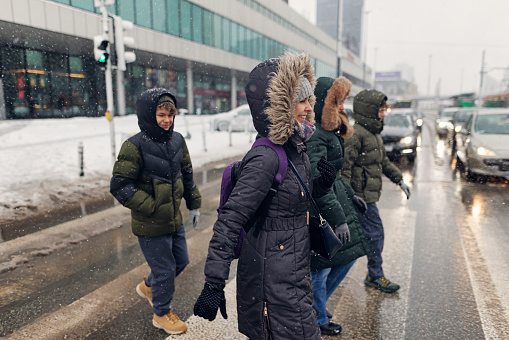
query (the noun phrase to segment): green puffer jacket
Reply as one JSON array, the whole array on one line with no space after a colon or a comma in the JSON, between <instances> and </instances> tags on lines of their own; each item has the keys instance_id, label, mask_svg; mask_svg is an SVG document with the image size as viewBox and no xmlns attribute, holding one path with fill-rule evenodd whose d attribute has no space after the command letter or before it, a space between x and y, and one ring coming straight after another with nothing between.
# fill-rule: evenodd
<instances>
[{"instance_id":1,"label":"green puffer jacket","mask_svg":"<svg viewBox=\"0 0 509 340\"><path fill-rule=\"evenodd\" d=\"M362 198L368 203L377 202L381 196L382 184L382 174L388 177L392 182L397 183L402 180L402 172L388 159L380 132L383 130L383 122L379 121L378 114L379 108L386 102L387 98L384 94L376 90L363 90L356 95L354 99L354 106L355 132L352 138L346 140L346 158L342 173L345 179L350 185L358 196Z\"/></svg>"},{"instance_id":2,"label":"green puffer jacket","mask_svg":"<svg viewBox=\"0 0 509 340\"><path fill-rule=\"evenodd\" d=\"M336 79L322 77L317 80L315 91L316 100L315 109L316 130L308 143L308 152L314 176L318 176L317 164L322 156L334 165L337 171L336 179L333 187L333 191L315 200L323 216L333 228L347 222L350 233L350 242L346 243L330 261L312 253L311 260L311 269L316 270L344 265L368 253L369 247L361 226L357 213L353 205L352 198L355 193L352 189L344 180L341 175L341 171L344 161L344 140L342 135L351 136L353 129L348 122L347 114L338 111L337 100L341 100L350 93L351 82L343 77ZM337 127L341 120L341 128Z\"/></svg>"},{"instance_id":3,"label":"green puffer jacket","mask_svg":"<svg viewBox=\"0 0 509 340\"><path fill-rule=\"evenodd\" d=\"M163 95L169 95L176 100L166 89L154 89L143 93L137 103L138 123L142 131L124 142L119 153L113 169L113 175L110 185L110 192L120 203L131 210L132 222L132 231L137 236L152 237L175 233L183 223L180 208L182 198L186 199L186 205L189 210L201 208L201 196L198 189L194 183L191 159L184 139L180 133L173 131L173 125L167 132L157 125L155 114L158 99Z\"/></svg>"}]
</instances>

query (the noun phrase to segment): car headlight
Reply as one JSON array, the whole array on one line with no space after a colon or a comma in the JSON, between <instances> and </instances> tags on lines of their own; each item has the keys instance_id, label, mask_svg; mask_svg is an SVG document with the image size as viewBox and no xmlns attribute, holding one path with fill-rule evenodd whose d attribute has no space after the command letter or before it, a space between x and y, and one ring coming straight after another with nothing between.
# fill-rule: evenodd
<instances>
[{"instance_id":1,"label":"car headlight","mask_svg":"<svg viewBox=\"0 0 509 340\"><path fill-rule=\"evenodd\" d=\"M423 122L423 120L421 119L417 119L416 123L418 127L422 126Z\"/></svg>"},{"instance_id":2,"label":"car headlight","mask_svg":"<svg viewBox=\"0 0 509 340\"><path fill-rule=\"evenodd\" d=\"M407 136L405 137L400 140L400 144L408 145L412 143L413 141L413 137L411 136Z\"/></svg>"},{"instance_id":3,"label":"car headlight","mask_svg":"<svg viewBox=\"0 0 509 340\"><path fill-rule=\"evenodd\" d=\"M490 149L483 147L478 147L477 150L477 154L480 156L496 156L496 153Z\"/></svg>"},{"instance_id":4,"label":"car headlight","mask_svg":"<svg viewBox=\"0 0 509 340\"><path fill-rule=\"evenodd\" d=\"M440 122L439 123L439 127L441 128L445 128L447 127L449 123L448 122L444 122L442 121Z\"/></svg>"},{"instance_id":5,"label":"car headlight","mask_svg":"<svg viewBox=\"0 0 509 340\"><path fill-rule=\"evenodd\" d=\"M456 126L455 128L455 132L459 132L461 130L461 126Z\"/></svg>"}]
</instances>

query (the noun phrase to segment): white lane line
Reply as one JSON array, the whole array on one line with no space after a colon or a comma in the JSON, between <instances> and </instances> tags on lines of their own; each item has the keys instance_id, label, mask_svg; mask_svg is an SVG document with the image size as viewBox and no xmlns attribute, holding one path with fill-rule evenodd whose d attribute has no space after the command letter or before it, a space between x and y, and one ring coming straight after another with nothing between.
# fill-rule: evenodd
<instances>
[{"instance_id":1,"label":"white lane line","mask_svg":"<svg viewBox=\"0 0 509 340\"><path fill-rule=\"evenodd\" d=\"M236 301L236 279L234 279L226 285L225 290L226 304L228 319L224 319L219 311L218 312L215 320L211 322L203 318L194 315L185 320L188 328L186 333L178 335L171 335L166 338L166 340L177 339L216 339L247 340L247 337L238 332Z\"/></svg>"},{"instance_id":2,"label":"white lane line","mask_svg":"<svg viewBox=\"0 0 509 340\"><path fill-rule=\"evenodd\" d=\"M385 234L385 239L383 253L384 264L383 265L385 275L391 280L401 285L397 299L384 299L381 306L380 324L381 328L379 332L380 339L404 339L406 331L406 324L409 302L410 285L413 261L415 230L417 218L417 212L410 210L404 201L397 209L380 209L380 215L384 224ZM401 199L406 201L406 197Z\"/></svg>"},{"instance_id":3,"label":"white lane line","mask_svg":"<svg viewBox=\"0 0 509 340\"><path fill-rule=\"evenodd\" d=\"M461 236L460 240L474 296L486 339L506 339L509 332L509 309L507 292L509 291L508 284L508 273L507 266L508 252L505 246L508 244L507 236L503 232L496 220L484 216L482 222L467 216L463 221L458 222L459 230ZM501 243L505 247L498 247Z\"/></svg>"}]
</instances>

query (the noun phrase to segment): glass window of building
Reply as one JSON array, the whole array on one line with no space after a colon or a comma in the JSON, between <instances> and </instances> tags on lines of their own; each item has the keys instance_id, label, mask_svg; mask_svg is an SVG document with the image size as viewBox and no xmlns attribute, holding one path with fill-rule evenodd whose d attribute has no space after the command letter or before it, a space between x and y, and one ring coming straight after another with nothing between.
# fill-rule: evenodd
<instances>
[{"instance_id":1,"label":"glass window of building","mask_svg":"<svg viewBox=\"0 0 509 340\"><path fill-rule=\"evenodd\" d=\"M166 26L166 19L167 21L166 12L166 1L164 0L152 0L152 7L153 29L162 32L167 32Z\"/></svg>"},{"instance_id":2,"label":"glass window of building","mask_svg":"<svg viewBox=\"0 0 509 340\"><path fill-rule=\"evenodd\" d=\"M213 35L212 26L213 15L210 11L206 10L203 10L203 42L205 45L212 46L212 33Z\"/></svg>"},{"instance_id":3,"label":"glass window of building","mask_svg":"<svg viewBox=\"0 0 509 340\"><path fill-rule=\"evenodd\" d=\"M192 15L191 20L192 18L193 34L193 41L200 43L203 43L203 37L202 30L203 32L202 21L202 8L198 6L194 5L192 7Z\"/></svg>"},{"instance_id":4,"label":"glass window of building","mask_svg":"<svg viewBox=\"0 0 509 340\"><path fill-rule=\"evenodd\" d=\"M231 52L234 53L238 54L239 52L239 43L238 39L239 35L239 25L234 22L232 22L231 29Z\"/></svg>"},{"instance_id":5,"label":"glass window of building","mask_svg":"<svg viewBox=\"0 0 509 340\"><path fill-rule=\"evenodd\" d=\"M150 28L152 27L151 12L151 3L145 0L135 0L135 12L136 16L135 20L135 24L143 27Z\"/></svg>"},{"instance_id":6,"label":"glass window of building","mask_svg":"<svg viewBox=\"0 0 509 340\"><path fill-rule=\"evenodd\" d=\"M50 54L48 57L49 61L49 65L51 65L51 70L50 77L52 93L52 115L55 117L67 117L69 114L69 110L71 102L70 97L70 87L68 73L68 56L59 54Z\"/></svg>"},{"instance_id":7,"label":"glass window of building","mask_svg":"<svg viewBox=\"0 0 509 340\"><path fill-rule=\"evenodd\" d=\"M191 40L192 39L191 34L192 34L191 27L192 24L191 19L191 4L187 1L181 1L180 6L180 24L181 32L180 36L185 39Z\"/></svg>"},{"instance_id":8,"label":"glass window of building","mask_svg":"<svg viewBox=\"0 0 509 340\"><path fill-rule=\"evenodd\" d=\"M167 0L167 11L168 29L168 33L169 33L176 36L180 36L180 18L179 11L180 13L179 5L180 1L178 0Z\"/></svg>"},{"instance_id":9,"label":"glass window of building","mask_svg":"<svg viewBox=\"0 0 509 340\"><path fill-rule=\"evenodd\" d=\"M93 12L94 12L94 1L92 0L72 0L72 6L75 7Z\"/></svg>"},{"instance_id":10,"label":"glass window of building","mask_svg":"<svg viewBox=\"0 0 509 340\"><path fill-rule=\"evenodd\" d=\"M1 50L2 73L5 105L6 104L7 118L19 118L28 117L28 106L26 92L26 83L24 55L23 51L24 50L10 47L1 47L0 52Z\"/></svg>"},{"instance_id":11,"label":"glass window of building","mask_svg":"<svg viewBox=\"0 0 509 340\"><path fill-rule=\"evenodd\" d=\"M231 40L231 23L229 19L223 18L222 21L223 21L222 26L222 37L223 35L222 44L222 49L226 51L230 51L231 47L230 38Z\"/></svg>"},{"instance_id":12,"label":"glass window of building","mask_svg":"<svg viewBox=\"0 0 509 340\"><path fill-rule=\"evenodd\" d=\"M222 26L221 28L222 19L220 15L214 14L213 19L213 32L214 42L213 46L220 49L221 48L222 40Z\"/></svg>"},{"instance_id":13,"label":"glass window of building","mask_svg":"<svg viewBox=\"0 0 509 340\"><path fill-rule=\"evenodd\" d=\"M69 111L70 116L84 115L86 114L88 102L89 101L85 99L90 97L90 90L87 86L86 78L84 72L83 61L80 57L73 56L69 57L70 71L71 101Z\"/></svg>"},{"instance_id":14,"label":"glass window of building","mask_svg":"<svg viewBox=\"0 0 509 340\"><path fill-rule=\"evenodd\" d=\"M122 19L127 20L134 22L135 22L134 0L124 0L120 1L117 1L117 3L118 15L122 17Z\"/></svg>"},{"instance_id":15,"label":"glass window of building","mask_svg":"<svg viewBox=\"0 0 509 340\"><path fill-rule=\"evenodd\" d=\"M69 5L70 5L70 0L53 0L53 1L64 4Z\"/></svg>"},{"instance_id":16,"label":"glass window of building","mask_svg":"<svg viewBox=\"0 0 509 340\"><path fill-rule=\"evenodd\" d=\"M246 28L243 26L239 25L239 34L238 38L239 48L239 54L246 56Z\"/></svg>"},{"instance_id":17,"label":"glass window of building","mask_svg":"<svg viewBox=\"0 0 509 340\"><path fill-rule=\"evenodd\" d=\"M249 29L246 29L246 37L245 35L246 43L246 56L251 57L249 58L254 58L253 53L253 31Z\"/></svg>"},{"instance_id":18,"label":"glass window of building","mask_svg":"<svg viewBox=\"0 0 509 340\"><path fill-rule=\"evenodd\" d=\"M28 86L27 93L28 95L27 99L29 111L29 116L33 118L38 117L42 117L46 115L46 111L51 102L51 93L49 87L49 76L45 69L45 57L41 51L27 50L26 53Z\"/></svg>"},{"instance_id":19,"label":"glass window of building","mask_svg":"<svg viewBox=\"0 0 509 340\"><path fill-rule=\"evenodd\" d=\"M132 64L127 64L126 77L129 81L125 82L126 108L126 114L132 114L136 113L136 102L138 98L145 89L145 75L143 66Z\"/></svg>"}]
</instances>

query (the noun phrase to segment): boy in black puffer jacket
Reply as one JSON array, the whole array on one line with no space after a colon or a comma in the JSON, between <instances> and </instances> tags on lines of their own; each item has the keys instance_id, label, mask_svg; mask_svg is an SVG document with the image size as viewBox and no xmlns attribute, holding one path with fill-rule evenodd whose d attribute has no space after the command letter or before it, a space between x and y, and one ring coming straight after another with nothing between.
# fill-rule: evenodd
<instances>
[{"instance_id":1,"label":"boy in black puffer jacket","mask_svg":"<svg viewBox=\"0 0 509 340\"><path fill-rule=\"evenodd\" d=\"M186 331L188 326L171 311L171 304L175 287L175 277L189 264L189 259L182 217L179 207L183 197L186 201L186 205L189 210L190 220L195 226L198 220L201 196L194 182L192 164L185 140L180 133L174 131L174 118L177 113L177 102L175 96L165 89L157 88L143 92L136 104L139 127L141 131L124 142L114 166L110 187L110 192L120 203L131 210L132 220L132 231L138 238L141 249L151 270L150 274L135 288L139 295L147 299L153 307L153 325L171 334L178 334Z\"/></svg>"}]
</instances>

